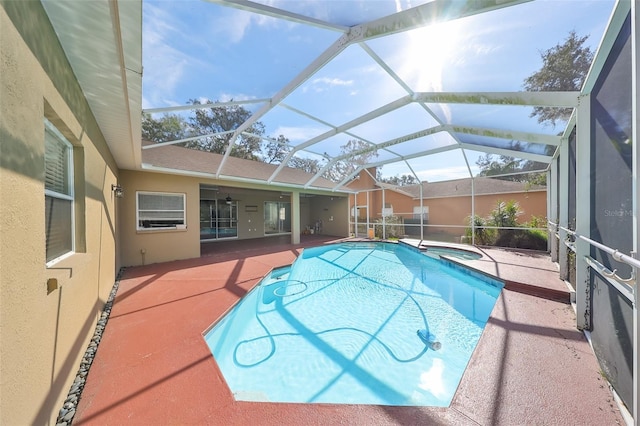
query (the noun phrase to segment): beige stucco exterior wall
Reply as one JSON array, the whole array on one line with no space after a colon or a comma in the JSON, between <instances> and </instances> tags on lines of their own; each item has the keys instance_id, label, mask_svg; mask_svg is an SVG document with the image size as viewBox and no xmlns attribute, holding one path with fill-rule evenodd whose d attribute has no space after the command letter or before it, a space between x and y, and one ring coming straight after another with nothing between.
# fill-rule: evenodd
<instances>
[{"instance_id":1,"label":"beige stucco exterior wall","mask_svg":"<svg viewBox=\"0 0 640 426\"><path fill-rule=\"evenodd\" d=\"M237 239L268 238L264 232L264 206L266 201L289 202L291 198L285 193L291 193L292 189L271 187L267 185L243 185L237 188L230 187L230 183L204 178L151 172L120 170L119 182L125 191L124 197L118 200L118 216L121 247L120 252L122 265L129 266L200 257L200 185L227 187L231 196L238 205ZM138 230L136 219L136 200L138 191L181 193L186 195L186 205L187 227L183 230ZM323 221L323 234L327 235L346 236L348 232L346 213L347 199L343 197L314 194L314 197L300 197L300 227L301 231L314 224L318 219ZM227 193L222 191L217 197L225 198ZM223 239L215 244L225 244Z\"/></svg>"},{"instance_id":2,"label":"beige stucco exterior wall","mask_svg":"<svg viewBox=\"0 0 640 426\"><path fill-rule=\"evenodd\" d=\"M199 179L165 174L121 170L119 181L125 192L124 197L119 199L118 211L120 242L120 259L123 266L149 264L196 257L200 256L199 235ZM136 219L136 191L181 193L186 195L187 230L180 230L137 231Z\"/></svg>"},{"instance_id":3,"label":"beige stucco exterior wall","mask_svg":"<svg viewBox=\"0 0 640 426\"><path fill-rule=\"evenodd\" d=\"M382 218L382 208L383 204L392 207L394 215L405 217L412 217L414 205L419 205L419 201L413 199L409 196L390 190L384 190L384 196L382 188L374 191L368 191L369 211L369 219L374 220ZM358 206L367 206L367 192L359 192L356 197L350 194L350 201L351 205L357 202ZM366 220L366 210L362 208L358 210L359 221Z\"/></svg>"},{"instance_id":4,"label":"beige stucco exterior wall","mask_svg":"<svg viewBox=\"0 0 640 426\"><path fill-rule=\"evenodd\" d=\"M468 224L467 219L471 216L472 208L470 196L427 198L423 200L423 206L428 208L429 216L428 224L430 231L451 234L453 241L464 233L464 229ZM518 218L521 224L530 221L533 216L545 218L547 210L547 202L546 191L530 191L524 192L480 195L475 196L475 214L482 217L487 217L496 206L499 201L517 201L523 214ZM420 201L409 196L393 190L384 190L384 196L382 189L358 193L357 197L350 195L350 206L357 202L357 206L367 206L367 192L368 194L369 216L370 224L382 217L382 208L383 204L393 207L393 215L407 219L413 217L413 208L420 205ZM366 209L361 207L358 211L358 224L366 224ZM374 184L365 178L362 178L356 183L364 189L363 183ZM444 227L436 229L437 225L451 225L458 226L461 228L448 228Z\"/></svg>"},{"instance_id":5,"label":"beige stucco exterior wall","mask_svg":"<svg viewBox=\"0 0 640 426\"><path fill-rule=\"evenodd\" d=\"M314 224L317 220L321 222L321 234L330 236L345 237L348 235L348 209L347 198L342 196L319 196L311 198L311 213L309 219L310 224Z\"/></svg>"},{"instance_id":6,"label":"beige stucco exterior wall","mask_svg":"<svg viewBox=\"0 0 640 426\"><path fill-rule=\"evenodd\" d=\"M485 218L494 209L499 201L507 201L514 200L518 202L523 213L519 218L520 224L529 221L532 216L546 217L546 191L530 191L529 192L482 195L475 196L475 214ZM424 199L423 206L429 207L429 224L438 225L467 225L466 219L472 212L471 196L461 196L459 197L447 197ZM412 218L413 208L420 205L418 200L392 190L384 190L384 204L392 206L394 215ZM369 192L370 219L379 219L382 215L383 196L381 190ZM357 205L366 205L366 192L360 192L357 197ZM360 219L365 219L365 209L359 209ZM351 204L355 198L351 195Z\"/></svg>"},{"instance_id":7,"label":"beige stucco exterior wall","mask_svg":"<svg viewBox=\"0 0 640 426\"><path fill-rule=\"evenodd\" d=\"M62 51L40 3L35 1L6 1L1 3L0 14L0 202L0 425L53 424L74 379L99 315L114 283L116 272L115 202L111 192L111 184L117 181L117 168ZM44 164L44 117L51 120L74 146L75 172L76 253L47 268L45 257ZM48 294L46 285L49 278L57 278L58 288Z\"/></svg>"},{"instance_id":8,"label":"beige stucco exterior wall","mask_svg":"<svg viewBox=\"0 0 640 426\"><path fill-rule=\"evenodd\" d=\"M546 205L547 199L545 191L531 191L523 193L494 194L488 195L477 195L475 198L475 214L482 217L487 217L496 206L499 201L507 201L514 200L518 202L523 213L519 218L519 223L524 223L530 220L532 216L546 217ZM467 219L470 215L471 209L471 197L467 196L461 197L448 197L429 199L423 200L423 205L429 207L429 224L440 225L467 225Z\"/></svg>"}]
</instances>

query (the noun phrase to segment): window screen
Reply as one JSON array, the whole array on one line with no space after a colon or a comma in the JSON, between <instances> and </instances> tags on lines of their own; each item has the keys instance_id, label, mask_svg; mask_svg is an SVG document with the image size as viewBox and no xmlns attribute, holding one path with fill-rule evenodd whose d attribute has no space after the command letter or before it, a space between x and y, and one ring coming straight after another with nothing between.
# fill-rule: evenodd
<instances>
[{"instance_id":1,"label":"window screen","mask_svg":"<svg viewBox=\"0 0 640 426\"><path fill-rule=\"evenodd\" d=\"M592 136L591 145L591 221L590 238L628 254L633 249L634 219L633 192L633 178L632 105L632 51L631 18L629 14L614 44L591 95ZM633 351L634 341L633 318L633 303L593 272L590 274L591 288L592 344L604 374L632 413L635 402L633 391ZM624 278L631 276L632 268L615 260L613 256L593 246L590 255L610 270L616 270L618 275Z\"/></svg>"},{"instance_id":2,"label":"window screen","mask_svg":"<svg viewBox=\"0 0 640 426\"><path fill-rule=\"evenodd\" d=\"M185 204L185 194L137 192L137 224L138 229L158 228L174 228L182 225L186 225Z\"/></svg>"},{"instance_id":3,"label":"window screen","mask_svg":"<svg viewBox=\"0 0 640 426\"><path fill-rule=\"evenodd\" d=\"M45 173L45 223L46 245L46 261L50 262L61 256L73 251L73 175L72 171L73 157L72 146L56 128L45 118L45 159L44 163Z\"/></svg>"}]
</instances>

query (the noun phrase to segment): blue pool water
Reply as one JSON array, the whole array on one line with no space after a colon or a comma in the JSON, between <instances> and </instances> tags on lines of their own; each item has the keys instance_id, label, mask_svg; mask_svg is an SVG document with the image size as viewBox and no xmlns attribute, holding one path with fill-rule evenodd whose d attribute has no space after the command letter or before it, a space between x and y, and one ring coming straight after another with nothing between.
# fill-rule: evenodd
<instances>
[{"instance_id":1,"label":"blue pool water","mask_svg":"<svg viewBox=\"0 0 640 426\"><path fill-rule=\"evenodd\" d=\"M430 256L435 257L444 256L448 256L464 260L475 260L480 259L482 255L473 251L456 248L442 247L436 246L422 245L420 248L421 252Z\"/></svg>"},{"instance_id":2,"label":"blue pool water","mask_svg":"<svg viewBox=\"0 0 640 426\"><path fill-rule=\"evenodd\" d=\"M449 406L456 389L502 287L502 283L477 275L473 276L403 245L370 242L338 244L306 249L291 267L276 269L267 277L204 336L236 400L285 402L439 406Z\"/></svg>"}]
</instances>

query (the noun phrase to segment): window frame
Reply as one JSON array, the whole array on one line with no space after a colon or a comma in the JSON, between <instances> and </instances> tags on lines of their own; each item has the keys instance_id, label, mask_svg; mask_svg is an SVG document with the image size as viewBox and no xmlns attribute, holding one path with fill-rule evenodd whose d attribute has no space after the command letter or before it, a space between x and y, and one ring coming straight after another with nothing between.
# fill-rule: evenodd
<instances>
[{"instance_id":1,"label":"window frame","mask_svg":"<svg viewBox=\"0 0 640 426\"><path fill-rule=\"evenodd\" d=\"M47 268L58 262L74 254L76 249L76 232L75 227L76 223L75 212L75 192L74 159L74 147L52 122L44 117L44 137L45 151L46 153L47 133L48 133L65 147L67 152L66 165L66 176L68 180L68 190L69 194L62 193L46 188L46 158L44 162L44 177L45 211L46 207L47 197L55 198L71 202L70 217L71 222L70 227L70 237L71 245L70 250L45 262ZM46 214L45 217L45 259L47 258L46 249L48 234L46 224Z\"/></svg>"},{"instance_id":2,"label":"window frame","mask_svg":"<svg viewBox=\"0 0 640 426\"><path fill-rule=\"evenodd\" d=\"M423 205L422 207L418 206L414 206L413 209L413 216L412 214L413 219L421 219L421 215L424 222L428 222L429 218L429 206L427 206ZM422 212L419 211L422 210Z\"/></svg>"},{"instance_id":3,"label":"window frame","mask_svg":"<svg viewBox=\"0 0 640 426\"><path fill-rule=\"evenodd\" d=\"M164 230L169 230L186 229L187 225L187 216L186 193L152 191L151 191L136 191L136 231L146 232ZM147 227L141 226L140 211L140 195L155 195L177 197L181 197L182 201L182 210L160 209L144 209L141 211L174 212L182 211L183 215L181 224L177 224L170 226L151 226Z\"/></svg>"}]
</instances>

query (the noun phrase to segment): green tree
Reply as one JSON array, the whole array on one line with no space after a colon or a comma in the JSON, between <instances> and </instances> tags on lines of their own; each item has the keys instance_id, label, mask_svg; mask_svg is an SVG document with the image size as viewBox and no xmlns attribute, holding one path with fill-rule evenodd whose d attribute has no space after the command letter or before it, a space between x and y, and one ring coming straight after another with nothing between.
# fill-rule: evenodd
<instances>
[{"instance_id":1,"label":"green tree","mask_svg":"<svg viewBox=\"0 0 640 426\"><path fill-rule=\"evenodd\" d=\"M315 159L302 157L293 156L288 163L288 167L296 168L311 174L316 174L321 168L319 161Z\"/></svg>"},{"instance_id":2,"label":"green tree","mask_svg":"<svg viewBox=\"0 0 640 426\"><path fill-rule=\"evenodd\" d=\"M498 201L496 205L489 215L488 222L491 226L500 227L515 227L519 226L518 219L523 213L520 208L519 203L513 200L508 201Z\"/></svg>"},{"instance_id":3,"label":"green tree","mask_svg":"<svg viewBox=\"0 0 640 426\"><path fill-rule=\"evenodd\" d=\"M559 44L541 53L543 64L541 68L524 80L524 88L529 91L580 91L591 65L594 55L590 48L584 45L589 36L579 37L575 31L571 31L563 44ZM539 123L549 123L554 126L557 120L568 121L572 110L567 108L535 107L530 117L537 117Z\"/></svg>"},{"instance_id":4,"label":"green tree","mask_svg":"<svg viewBox=\"0 0 640 426\"><path fill-rule=\"evenodd\" d=\"M189 119L189 124L195 135L206 135L218 133L225 133L205 137L185 143L186 147L193 148L220 154L224 154L233 136L232 132L251 117L251 112L238 105L216 105L218 102L207 101L203 103L199 100L191 99L189 103L195 105L211 105L210 108L195 109L194 114ZM230 154L236 157L253 160L260 160L261 138L265 131L264 125L259 121L254 123L237 137Z\"/></svg>"},{"instance_id":5,"label":"green tree","mask_svg":"<svg viewBox=\"0 0 640 426\"><path fill-rule=\"evenodd\" d=\"M142 119L142 139L157 143L178 140L187 137L187 125L184 118L175 114L163 114L160 118L155 119L149 114L143 112Z\"/></svg>"},{"instance_id":6,"label":"green tree","mask_svg":"<svg viewBox=\"0 0 640 426\"><path fill-rule=\"evenodd\" d=\"M264 162L272 164L277 163L281 163L289 152L289 140L283 135L279 135L277 139L269 139L267 143L263 146L263 154L262 159Z\"/></svg>"},{"instance_id":7,"label":"green tree","mask_svg":"<svg viewBox=\"0 0 640 426\"><path fill-rule=\"evenodd\" d=\"M584 45L589 36L579 37L575 31L571 31L564 42L540 53L543 64L540 69L525 79L522 86L528 91L580 91L591 65L594 55L590 48ZM479 158L476 163L480 168L479 176L491 176L523 171L542 170L544 166L532 161L517 160L516 158L507 156L500 156L496 158L490 154ZM530 117L536 117L539 123L555 126L558 121L568 121L572 112L572 108L534 107ZM546 185L546 176L534 173L505 177L501 177L501 179L527 182L531 184ZM550 145L545 148L545 154L550 156L554 154L555 147ZM520 142L512 141L512 149L521 150Z\"/></svg>"},{"instance_id":8,"label":"green tree","mask_svg":"<svg viewBox=\"0 0 640 426\"><path fill-rule=\"evenodd\" d=\"M520 171L523 161L509 156L501 155L497 157L488 152L485 156L481 156L477 159L476 163L480 169L479 176L493 176L506 174ZM517 180L518 176L503 176L502 179L509 180Z\"/></svg>"},{"instance_id":9,"label":"green tree","mask_svg":"<svg viewBox=\"0 0 640 426\"><path fill-rule=\"evenodd\" d=\"M414 176L409 174L397 175L385 178L381 176L381 171L382 170L378 169L377 176L378 181L394 185L401 186L405 186L418 184L419 182Z\"/></svg>"},{"instance_id":10,"label":"green tree","mask_svg":"<svg viewBox=\"0 0 640 426\"><path fill-rule=\"evenodd\" d=\"M546 185L546 173L540 173L535 171L546 170L545 164L504 155L495 156L492 154L488 153L484 156L480 156L476 161L476 165L481 169L478 175L488 177L497 175L499 179L520 182L525 182L531 185ZM510 148L515 151L522 151L526 145L518 141L511 141ZM554 146L550 145L545 148L545 153L550 156L553 155ZM507 175L511 173L518 173L520 174ZM531 173L522 173L520 172L533 172Z\"/></svg>"},{"instance_id":11,"label":"green tree","mask_svg":"<svg viewBox=\"0 0 640 426\"><path fill-rule=\"evenodd\" d=\"M377 149L373 146L361 140L353 139L340 147L340 152L339 156L350 155L346 159L337 161L324 173L324 177L337 183L355 171L358 167L363 166L369 163L374 159L378 157Z\"/></svg>"}]
</instances>

